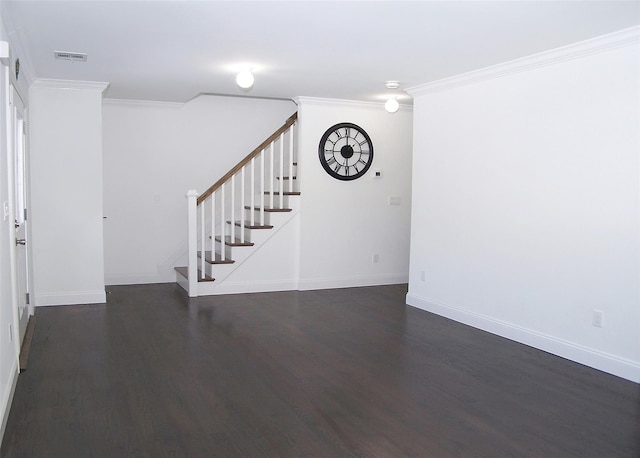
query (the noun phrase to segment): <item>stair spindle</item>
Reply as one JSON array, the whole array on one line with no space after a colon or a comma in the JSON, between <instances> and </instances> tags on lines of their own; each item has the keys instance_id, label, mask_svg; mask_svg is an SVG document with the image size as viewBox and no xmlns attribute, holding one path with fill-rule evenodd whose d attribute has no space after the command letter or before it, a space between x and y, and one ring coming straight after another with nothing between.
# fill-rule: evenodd
<instances>
[{"instance_id":1,"label":"stair spindle","mask_svg":"<svg viewBox=\"0 0 640 458\"><path fill-rule=\"evenodd\" d=\"M220 245L221 255L223 260L227 260L226 253L224 243L226 236L226 220L225 216L226 210L226 204L225 193L226 183L221 186L221 212L220 229L221 227L220 234L221 232L220 239L221 240Z\"/></svg>"},{"instance_id":2,"label":"stair spindle","mask_svg":"<svg viewBox=\"0 0 640 458\"><path fill-rule=\"evenodd\" d=\"M250 177L251 187L251 209L255 208L255 156L251 161ZM255 212L252 210L250 213L250 225L253 226L255 225Z\"/></svg>"},{"instance_id":3,"label":"stair spindle","mask_svg":"<svg viewBox=\"0 0 640 458\"><path fill-rule=\"evenodd\" d=\"M280 182L279 186L280 190L279 197L279 208L284 208L284 148L284 133L280 134L279 157L279 178Z\"/></svg>"},{"instance_id":4,"label":"stair spindle","mask_svg":"<svg viewBox=\"0 0 640 458\"><path fill-rule=\"evenodd\" d=\"M206 248L204 240L201 240L200 249L200 278L203 279L205 274L205 250ZM199 213L200 219L200 233L203 234L205 233L205 206L201 204Z\"/></svg>"},{"instance_id":5,"label":"stair spindle","mask_svg":"<svg viewBox=\"0 0 640 458\"><path fill-rule=\"evenodd\" d=\"M212 256L215 260L215 251L216 253L215 244L215 236L216 214L216 204L215 199L216 201L217 192L213 192L211 196L211 205L210 203L211 219L210 234L211 236L210 245ZM205 238L204 233L201 237Z\"/></svg>"},{"instance_id":6,"label":"stair spindle","mask_svg":"<svg viewBox=\"0 0 640 458\"><path fill-rule=\"evenodd\" d=\"M245 243L245 233L244 229L245 225L245 219L243 214L245 206L245 170L244 166L241 170L241 190L240 221L240 239L241 243ZM235 220L232 219L231 226L235 225Z\"/></svg>"},{"instance_id":7,"label":"stair spindle","mask_svg":"<svg viewBox=\"0 0 640 458\"><path fill-rule=\"evenodd\" d=\"M274 145L272 142L269 147L270 165L270 194L269 207L272 208L274 207Z\"/></svg>"},{"instance_id":8,"label":"stair spindle","mask_svg":"<svg viewBox=\"0 0 640 458\"><path fill-rule=\"evenodd\" d=\"M260 221L260 225L264 225L264 213L265 199L264 197L265 181L264 177L265 173L265 150L263 150L260 157L261 161L260 166L260 188L259 186L260 192L260 215L259 217Z\"/></svg>"},{"instance_id":9,"label":"stair spindle","mask_svg":"<svg viewBox=\"0 0 640 458\"><path fill-rule=\"evenodd\" d=\"M289 130L289 181L288 186L289 192L293 192L293 179L294 175L293 170L293 166L294 160L293 156L294 152L293 143L294 138L293 137L293 125Z\"/></svg>"}]
</instances>

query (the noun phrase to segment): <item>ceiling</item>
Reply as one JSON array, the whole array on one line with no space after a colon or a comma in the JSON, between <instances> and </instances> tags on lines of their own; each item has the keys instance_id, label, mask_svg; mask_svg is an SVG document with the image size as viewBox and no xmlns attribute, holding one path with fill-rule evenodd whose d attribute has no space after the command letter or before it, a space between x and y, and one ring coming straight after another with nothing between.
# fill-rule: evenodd
<instances>
[{"instance_id":1,"label":"ceiling","mask_svg":"<svg viewBox=\"0 0 640 458\"><path fill-rule=\"evenodd\" d=\"M106 98L185 102L203 93L290 99L299 96L368 101L380 101L390 94L398 94L403 104L412 101L403 89L565 45L640 24L640 1L528 1L522 0L498 1L188 1L119 0L113 1L1 0L0 10L7 32L18 39L31 78L44 78L110 82ZM235 73L244 66L252 66L256 84L247 92L235 85ZM54 50L88 53L87 62L75 63L54 59ZM387 80L399 80L400 88L395 91L384 88Z\"/></svg>"}]
</instances>

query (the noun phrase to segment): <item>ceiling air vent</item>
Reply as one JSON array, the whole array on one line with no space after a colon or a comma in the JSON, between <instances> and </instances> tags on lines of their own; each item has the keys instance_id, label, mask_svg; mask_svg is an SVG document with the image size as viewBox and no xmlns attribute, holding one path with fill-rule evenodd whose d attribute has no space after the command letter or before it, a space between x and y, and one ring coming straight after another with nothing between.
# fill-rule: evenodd
<instances>
[{"instance_id":1,"label":"ceiling air vent","mask_svg":"<svg viewBox=\"0 0 640 458\"><path fill-rule=\"evenodd\" d=\"M68 52L58 51L54 51L54 55L56 59L67 60L73 62L86 62L87 58L87 53Z\"/></svg>"}]
</instances>

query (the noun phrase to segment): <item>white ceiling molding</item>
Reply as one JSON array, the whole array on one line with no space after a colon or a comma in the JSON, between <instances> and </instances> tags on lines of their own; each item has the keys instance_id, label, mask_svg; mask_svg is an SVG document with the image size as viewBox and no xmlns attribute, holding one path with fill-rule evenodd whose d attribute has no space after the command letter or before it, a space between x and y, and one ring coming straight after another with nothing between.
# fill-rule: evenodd
<instances>
[{"instance_id":1,"label":"white ceiling molding","mask_svg":"<svg viewBox=\"0 0 640 458\"><path fill-rule=\"evenodd\" d=\"M61 89L84 90L92 90L99 91L103 93L106 91L110 83L106 82L83 81L48 79L36 79L33 83L31 87L40 88L54 88Z\"/></svg>"},{"instance_id":2,"label":"white ceiling molding","mask_svg":"<svg viewBox=\"0 0 640 458\"><path fill-rule=\"evenodd\" d=\"M455 76L428 83L407 88L406 92L415 97L447 90L505 76L571 60L625 46L640 43L640 26L635 26L627 29L536 54Z\"/></svg>"},{"instance_id":3,"label":"white ceiling molding","mask_svg":"<svg viewBox=\"0 0 640 458\"><path fill-rule=\"evenodd\" d=\"M377 102L368 102L349 100L323 98L307 97L301 96L303 97L296 97L292 100L299 106L302 104L308 105L325 106L337 106L363 109L364 108L380 110L380 109L384 110L385 101ZM406 104L400 104L400 110L405 111L412 111L414 106Z\"/></svg>"},{"instance_id":4,"label":"white ceiling molding","mask_svg":"<svg viewBox=\"0 0 640 458\"><path fill-rule=\"evenodd\" d=\"M144 100L113 99L109 98L105 98L103 101L103 105L116 106L124 106L146 108L159 108L176 109L180 109L184 107L185 103L179 102L148 101Z\"/></svg>"}]
</instances>

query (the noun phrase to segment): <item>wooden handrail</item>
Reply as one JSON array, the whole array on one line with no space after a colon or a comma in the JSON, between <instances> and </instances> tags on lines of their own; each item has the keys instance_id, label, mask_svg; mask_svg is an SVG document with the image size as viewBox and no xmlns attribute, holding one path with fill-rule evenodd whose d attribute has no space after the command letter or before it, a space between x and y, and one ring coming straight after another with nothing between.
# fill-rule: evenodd
<instances>
[{"instance_id":1,"label":"wooden handrail","mask_svg":"<svg viewBox=\"0 0 640 458\"><path fill-rule=\"evenodd\" d=\"M228 180L246 165L270 144L274 141L291 126L294 124L297 119L297 112L287 119L287 120L283 125L257 147L248 155L216 182L197 198L197 205L199 205L209 197Z\"/></svg>"}]
</instances>

